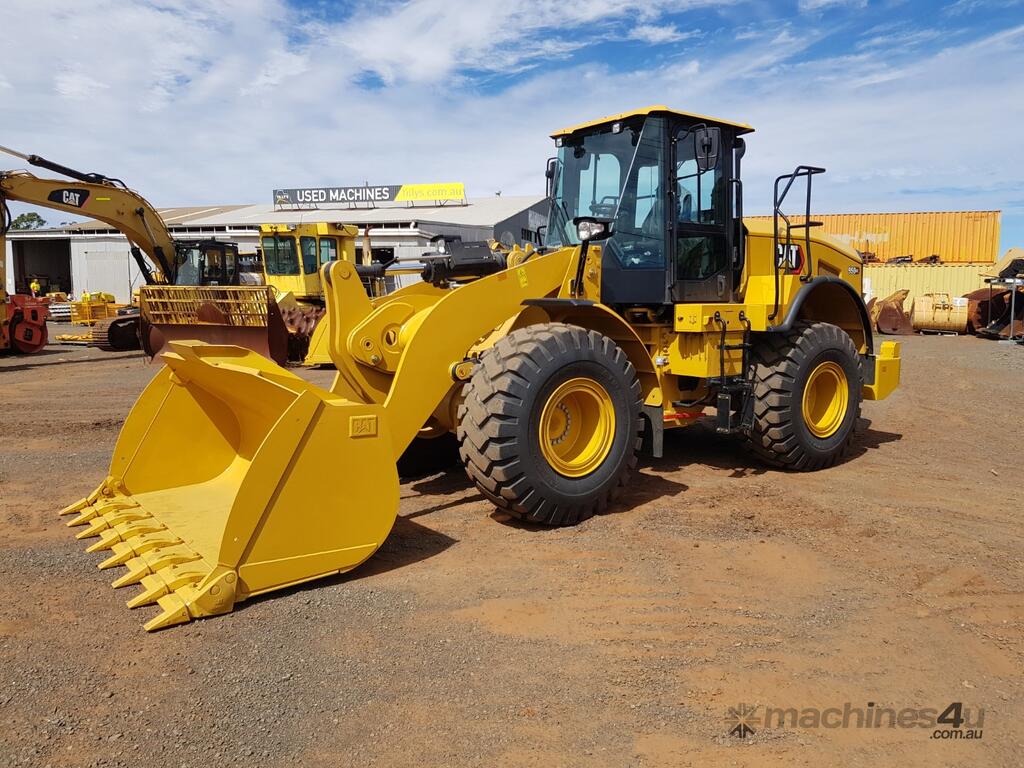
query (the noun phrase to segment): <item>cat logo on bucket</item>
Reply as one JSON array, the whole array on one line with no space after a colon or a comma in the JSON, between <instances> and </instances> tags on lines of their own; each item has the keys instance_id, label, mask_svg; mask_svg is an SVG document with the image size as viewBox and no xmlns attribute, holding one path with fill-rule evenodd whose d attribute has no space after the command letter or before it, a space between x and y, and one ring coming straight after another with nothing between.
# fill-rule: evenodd
<instances>
[{"instance_id":1,"label":"cat logo on bucket","mask_svg":"<svg viewBox=\"0 0 1024 768\"><path fill-rule=\"evenodd\" d=\"M350 417L349 436L353 438L372 437L377 435L377 415L367 415L365 416L354 416Z\"/></svg>"}]
</instances>

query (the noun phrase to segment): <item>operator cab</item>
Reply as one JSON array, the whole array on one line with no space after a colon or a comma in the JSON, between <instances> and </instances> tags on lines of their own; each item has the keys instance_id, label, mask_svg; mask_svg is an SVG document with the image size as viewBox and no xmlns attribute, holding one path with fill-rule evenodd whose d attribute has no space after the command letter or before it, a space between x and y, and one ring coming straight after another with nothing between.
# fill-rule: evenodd
<instances>
[{"instance_id":1,"label":"operator cab","mask_svg":"<svg viewBox=\"0 0 1024 768\"><path fill-rule=\"evenodd\" d=\"M354 240L358 231L353 225L314 223L294 225L268 224L261 225L260 247L267 281L281 292L289 292L301 299L315 299L322 295L320 283L320 270L323 265L336 260L354 261Z\"/></svg>"},{"instance_id":2,"label":"operator cab","mask_svg":"<svg viewBox=\"0 0 1024 768\"><path fill-rule=\"evenodd\" d=\"M174 284L184 286L239 286L239 257L237 244L233 242L223 242L215 240L177 242L177 254L178 268Z\"/></svg>"},{"instance_id":3,"label":"operator cab","mask_svg":"<svg viewBox=\"0 0 1024 768\"><path fill-rule=\"evenodd\" d=\"M679 302L720 302L733 300L743 258L740 163L745 148L741 136L753 130L750 126L671 110L663 106L654 106L565 129L553 134L559 154L550 161L547 172L551 202L546 242L548 246L569 246L581 243L574 220L583 217L609 223L612 235L602 242L602 303L618 307L647 306L656 309Z\"/></svg>"}]
</instances>

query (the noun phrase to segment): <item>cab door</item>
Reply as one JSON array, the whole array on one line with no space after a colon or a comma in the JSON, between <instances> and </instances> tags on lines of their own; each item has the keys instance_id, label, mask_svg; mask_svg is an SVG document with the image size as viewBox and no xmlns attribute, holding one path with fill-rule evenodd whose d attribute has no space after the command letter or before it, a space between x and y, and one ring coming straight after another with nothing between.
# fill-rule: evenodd
<instances>
[{"instance_id":1,"label":"cab door","mask_svg":"<svg viewBox=\"0 0 1024 768\"><path fill-rule=\"evenodd\" d=\"M299 237L299 244L303 277L303 283L302 296L315 296L319 294L319 249L316 236L304 236Z\"/></svg>"},{"instance_id":2,"label":"cab door","mask_svg":"<svg viewBox=\"0 0 1024 768\"><path fill-rule=\"evenodd\" d=\"M330 236L321 236L319 239L319 265L322 266L330 262L338 259L338 242L336 237Z\"/></svg>"},{"instance_id":3,"label":"cab door","mask_svg":"<svg viewBox=\"0 0 1024 768\"><path fill-rule=\"evenodd\" d=\"M731 156L722 149L732 146L732 137L722 128L690 124L676 126L672 142L672 167L674 172L671 178L672 222L671 229L672 275L671 294L674 302L723 302L732 300L733 290L731 204Z\"/></svg>"},{"instance_id":4,"label":"cab door","mask_svg":"<svg viewBox=\"0 0 1024 768\"><path fill-rule=\"evenodd\" d=\"M320 236L318 239L318 268L313 279L309 281L310 296L323 296L322 283L319 270L326 264L338 260L338 238L331 236Z\"/></svg>"}]
</instances>

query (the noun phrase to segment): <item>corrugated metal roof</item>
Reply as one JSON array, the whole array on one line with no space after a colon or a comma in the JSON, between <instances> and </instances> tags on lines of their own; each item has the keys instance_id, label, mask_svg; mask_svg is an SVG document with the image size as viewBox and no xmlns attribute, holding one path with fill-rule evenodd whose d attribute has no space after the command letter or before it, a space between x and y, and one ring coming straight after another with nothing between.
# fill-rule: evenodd
<instances>
[{"instance_id":1,"label":"corrugated metal roof","mask_svg":"<svg viewBox=\"0 0 1024 768\"><path fill-rule=\"evenodd\" d=\"M469 199L466 205L453 203L445 205L391 205L372 208L362 207L323 207L316 209L294 210L288 209L278 210L271 204L253 205L227 213L203 217L200 224L214 226L268 223L293 224L318 221L336 221L358 225L368 223L426 222L430 223L489 227L542 202L543 196L492 196Z\"/></svg>"},{"instance_id":2,"label":"corrugated metal roof","mask_svg":"<svg viewBox=\"0 0 1024 768\"><path fill-rule=\"evenodd\" d=\"M427 205L391 205L372 208L360 207L323 207L316 209L279 210L272 204L176 207L157 209L172 232L179 228L200 229L224 228L241 229L257 229L259 224L293 224L324 221L345 223L360 226L367 224L386 224L411 222L463 226L490 227L544 201L543 196L493 196L467 199L467 204ZM109 224L95 220L66 225L59 230L72 234L112 230Z\"/></svg>"},{"instance_id":3,"label":"corrugated metal roof","mask_svg":"<svg viewBox=\"0 0 1024 768\"><path fill-rule=\"evenodd\" d=\"M881 262L904 256L912 256L916 262L936 254L946 263L966 262L991 263L997 259L1000 236L1000 211L948 211L943 212L871 213L847 214L813 214L811 219L823 222L823 227L814 230L847 244L858 251L875 254ZM771 216L744 217L756 221L772 222ZM793 222L802 221L802 217L790 217Z\"/></svg>"},{"instance_id":4,"label":"corrugated metal roof","mask_svg":"<svg viewBox=\"0 0 1024 768\"><path fill-rule=\"evenodd\" d=\"M189 225L194 221L210 216L223 214L248 207L243 205L227 205L211 206L200 206L160 208L155 209L169 226L182 225ZM111 229L110 225L104 222L90 219L86 221L66 225L59 228L64 231L74 232L79 231L107 230Z\"/></svg>"}]
</instances>

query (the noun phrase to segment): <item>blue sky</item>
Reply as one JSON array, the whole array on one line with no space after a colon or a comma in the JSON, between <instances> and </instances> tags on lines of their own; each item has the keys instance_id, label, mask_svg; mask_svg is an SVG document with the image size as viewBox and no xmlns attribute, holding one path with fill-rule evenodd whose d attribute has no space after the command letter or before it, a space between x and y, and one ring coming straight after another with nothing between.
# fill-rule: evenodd
<instances>
[{"instance_id":1,"label":"blue sky","mask_svg":"<svg viewBox=\"0 0 1024 768\"><path fill-rule=\"evenodd\" d=\"M1024 122L1024 2L1020 0L791 0L787 2L723 2L719 0L425 0L369 2L254 0L127 2L119 0L7 0L5 17L24 24L5 40L5 64L0 68L1 144L125 179L159 206L269 201L272 188L301 185L465 181L470 195L541 193L544 161L553 151L548 132L565 125L656 102L754 124L745 164L747 211L767 212L773 176L802 162L825 165L830 171L815 187L818 212L1002 209L1003 246L1024 245L1024 153L1016 144Z\"/></svg>"}]
</instances>

